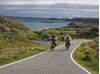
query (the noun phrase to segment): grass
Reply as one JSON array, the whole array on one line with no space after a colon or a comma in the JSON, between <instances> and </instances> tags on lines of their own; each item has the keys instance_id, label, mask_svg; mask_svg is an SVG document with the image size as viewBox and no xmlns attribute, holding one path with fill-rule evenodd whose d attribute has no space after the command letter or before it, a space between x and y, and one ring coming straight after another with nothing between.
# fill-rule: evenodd
<instances>
[{"instance_id":1,"label":"grass","mask_svg":"<svg viewBox=\"0 0 100 74\"><path fill-rule=\"evenodd\" d=\"M50 47L49 46L45 46L45 47L33 49L25 49L23 52L21 49L21 52L15 53L10 53L0 54L1 55L0 58L0 66L13 62L26 58L33 55L37 54L46 50Z\"/></svg>"},{"instance_id":2,"label":"grass","mask_svg":"<svg viewBox=\"0 0 100 74\"><path fill-rule=\"evenodd\" d=\"M99 60L96 53L93 51L94 50L87 45L89 44L83 44L77 49L76 50L73 55L75 60L82 66L88 70L93 74L99 74Z\"/></svg>"},{"instance_id":3,"label":"grass","mask_svg":"<svg viewBox=\"0 0 100 74\"><path fill-rule=\"evenodd\" d=\"M75 34L76 34L76 31L74 30L52 30L48 29L50 30L43 30L42 33L45 34L50 34L52 32L56 33L54 34L58 34L62 33L66 35L67 34L72 34L70 35Z\"/></svg>"},{"instance_id":4,"label":"grass","mask_svg":"<svg viewBox=\"0 0 100 74\"><path fill-rule=\"evenodd\" d=\"M48 45L43 46L45 45L42 46L41 44L38 48L32 49L31 48L25 49L27 48L22 49L20 48L21 49L16 48L18 49L6 49L0 50L0 66L13 62L26 58L39 53L47 50L50 48L50 44ZM58 43L58 45L60 45L64 42L60 42L62 43Z\"/></svg>"}]
</instances>

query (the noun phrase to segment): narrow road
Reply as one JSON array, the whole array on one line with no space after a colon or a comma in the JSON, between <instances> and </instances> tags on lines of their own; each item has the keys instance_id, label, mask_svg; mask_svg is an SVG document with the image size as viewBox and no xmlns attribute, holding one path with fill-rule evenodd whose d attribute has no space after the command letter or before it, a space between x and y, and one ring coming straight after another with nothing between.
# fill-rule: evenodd
<instances>
[{"instance_id":1,"label":"narrow road","mask_svg":"<svg viewBox=\"0 0 100 74\"><path fill-rule=\"evenodd\" d=\"M70 55L73 50L74 49L82 43L87 42L89 41L87 40L75 40L71 42L71 46L66 52L64 45L63 45L56 47L55 51L53 52L47 51L44 53L29 59L22 62L16 63L12 65L7 66L2 68L0 68L0 74L89 74L83 70L76 65L72 60L70 56Z\"/></svg>"}]
</instances>

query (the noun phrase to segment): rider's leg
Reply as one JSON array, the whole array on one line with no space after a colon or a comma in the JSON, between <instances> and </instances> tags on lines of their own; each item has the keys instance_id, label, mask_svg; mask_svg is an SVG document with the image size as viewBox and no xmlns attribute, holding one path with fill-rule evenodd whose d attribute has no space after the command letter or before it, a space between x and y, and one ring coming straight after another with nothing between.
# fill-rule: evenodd
<instances>
[{"instance_id":1,"label":"rider's leg","mask_svg":"<svg viewBox=\"0 0 100 74\"><path fill-rule=\"evenodd\" d=\"M65 43L66 50L67 49L69 49L69 44L67 40Z\"/></svg>"},{"instance_id":2,"label":"rider's leg","mask_svg":"<svg viewBox=\"0 0 100 74\"><path fill-rule=\"evenodd\" d=\"M69 40L68 43L69 47L71 45Z\"/></svg>"},{"instance_id":3,"label":"rider's leg","mask_svg":"<svg viewBox=\"0 0 100 74\"><path fill-rule=\"evenodd\" d=\"M65 47L67 47L67 41L65 41Z\"/></svg>"},{"instance_id":4,"label":"rider's leg","mask_svg":"<svg viewBox=\"0 0 100 74\"><path fill-rule=\"evenodd\" d=\"M55 43L53 39L51 42L51 47L50 51L54 51L55 45Z\"/></svg>"},{"instance_id":5,"label":"rider's leg","mask_svg":"<svg viewBox=\"0 0 100 74\"><path fill-rule=\"evenodd\" d=\"M51 40L51 46L50 51L52 51L53 47L53 42Z\"/></svg>"},{"instance_id":6,"label":"rider's leg","mask_svg":"<svg viewBox=\"0 0 100 74\"><path fill-rule=\"evenodd\" d=\"M50 50L51 52L52 50L52 44Z\"/></svg>"},{"instance_id":7,"label":"rider's leg","mask_svg":"<svg viewBox=\"0 0 100 74\"><path fill-rule=\"evenodd\" d=\"M51 47L50 51L54 51L54 46L52 44Z\"/></svg>"},{"instance_id":8,"label":"rider's leg","mask_svg":"<svg viewBox=\"0 0 100 74\"><path fill-rule=\"evenodd\" d=\"M57 46L56 42L54 42L55 48Z\"/></svg>"}]
</instances>

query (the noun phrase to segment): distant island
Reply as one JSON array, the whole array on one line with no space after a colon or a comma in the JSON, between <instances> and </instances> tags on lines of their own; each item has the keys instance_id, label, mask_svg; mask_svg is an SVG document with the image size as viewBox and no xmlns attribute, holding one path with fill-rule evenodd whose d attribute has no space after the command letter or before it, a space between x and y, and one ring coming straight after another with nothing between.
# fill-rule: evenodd
<instances>
[{"instance_id":1,"label":"distant island","mask_svg":"<svg viewBox=\"0 0 100 74\"><path fill-rule=\"evenodd\" d=\"M43 23L53 23L53 21L43 21Z\"/></svg>"},{"instance_id":2,"label":"distant island","mask_svg":"<svg viewBox=\"0 0 100 74\"><path fill-rule=\"evenodd\" d=\"M99 22L99 18L78 18L80 17L74 18L51 18L47 17L49 18L43 17L24 17L10 16L5 16L10 19L15 19L15 20L19 19L29 21L33 21L33 19L38 20L44 20L47 24L48 23L52 23L51 22L47 22L50 21L61 21L59 20L66 21L77 22L81 22L85 23L90 22L98 23ZM47 21L45 21L45 20L49 20Z\"/></svg>"}]
</instances>

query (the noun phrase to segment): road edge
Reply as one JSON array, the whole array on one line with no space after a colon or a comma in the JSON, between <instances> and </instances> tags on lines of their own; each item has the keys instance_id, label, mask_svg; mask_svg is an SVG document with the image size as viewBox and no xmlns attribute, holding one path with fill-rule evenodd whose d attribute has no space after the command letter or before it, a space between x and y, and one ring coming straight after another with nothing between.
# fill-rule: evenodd
<instances>
[{"instance_id":1,"label":"road edge","mask_svg":"<svg viewBox=\"0 0 100 74\"><path fill-rule=\"evenodd\" d=\"M0 69L5 67L19 63L30 59L37 56L42 54L48 51L43 51L45 52L41 52L32 56L26 58L13 62L0 66Z\"/></svg>"},{"instance_id":2,"label":"road edge","mask_svg":"<svg viewBox=\"0 0 100 74\"><path fill-rule=\"evenodd\" d=\"M49 51L51 49L49 49L43 52L41 52L32 56L26 58L13 62L0 66L0 69L5 67L19 63L30 59L34 57L38 56L45 53ZM57 48L63 45L63 44L56 47Z\"/></svg>"},{"instance_id":3,"label":"road edge","mask_svg":"<svg viewBox=\"0 0 100 74\"><path fill-rule=\"evenodd\" d=\"M89 74L93 74L90 72L79 64L74 60L73 55L74 51L82 44L79 44L78 46L74 48L70 55L72 61L80 68Z\"/></svg>"}]
</instances>

